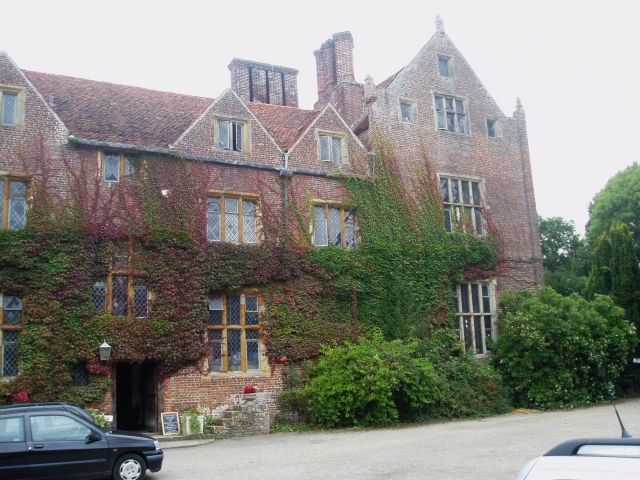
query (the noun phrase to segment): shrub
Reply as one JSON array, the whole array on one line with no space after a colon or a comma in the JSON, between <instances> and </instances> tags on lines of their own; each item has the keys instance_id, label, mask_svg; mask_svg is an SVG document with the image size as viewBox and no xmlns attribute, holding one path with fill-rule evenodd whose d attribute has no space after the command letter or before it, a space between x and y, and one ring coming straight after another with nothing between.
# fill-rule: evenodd
<instances>
[{"instance_id":1,"label":"shrub","mask_svg":"<svg viewBox=\"0 0 640 480\"><path fill-rule=\"evenodd\" d=\"M500 327L500 338L494 350L493 363L512 392L514 404L523 407L546 408L571 407L611 398L616 383L636 342L635 329L625 318L624 310L616 306L610 298L605 296L596 296L594 300L588 301L575 295L565 297L548 288L543 288L537 295L530 292L504 293L501 306L503 311Z\"/></svg>"},{"instance_id":2,"label":"shrub","mask_svg":"<svg viewBox=\"0 0 640 480\"><path fill-rule=\"evenodd\" d=\"M435 372L429 361L417 354L417 342L386 341L378 330L367 338L363 337L359 342L323 349L323 355L311 373L311 377L305 389L308 410L314 422L327 427L350 426L382 426L391 424L401 419L417 417L435 398Z\"/></svg>"}]
</instances>

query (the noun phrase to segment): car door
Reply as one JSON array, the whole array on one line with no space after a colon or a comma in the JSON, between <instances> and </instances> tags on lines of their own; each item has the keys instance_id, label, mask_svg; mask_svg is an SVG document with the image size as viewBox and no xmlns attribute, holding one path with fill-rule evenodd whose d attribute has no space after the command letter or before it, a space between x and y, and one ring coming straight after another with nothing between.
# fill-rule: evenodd
<instances>
[{"instance_id":1,"label":"car door","mask_svg":"<svg viewBox=\"0 0 640 480\"><path fill-rule=\"evenodd\" d=\"M28 478L29 464L25 434L24 415L15 415L13 416L4 416L0 417L0 479L8 480Z\"/></svg>"},{"instance_id":2,"label":"car door","mask_svg":"<svg viewBox=\"0 0 640 480\"><path fill-rule=\"evenodd\" d=\"M48 413L28 414L28 426L27 446L31 476L35 478L48 478L57 479L68 476L74 476L82 478L100 477L108 471L107 457L108 453L108 443L106 438L103 434L86 422L71 413Z\"/></svg>"}]
</instances>

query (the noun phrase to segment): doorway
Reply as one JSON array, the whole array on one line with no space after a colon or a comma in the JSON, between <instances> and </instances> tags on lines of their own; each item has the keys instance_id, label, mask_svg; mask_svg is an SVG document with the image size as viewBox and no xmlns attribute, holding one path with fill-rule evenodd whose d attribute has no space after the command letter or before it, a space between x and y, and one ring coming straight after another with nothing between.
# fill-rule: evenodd
<instances>
[{"instance_id":1,"label":"doorway","mask_svg":"<svg viewBox=\"0 0 640 480\"><path fill-rule=\"evenodd\" d=\"M158 431L158 406L157 371L155 362L146 362L142 363L117 363L116 368L115 395L115 424L118 429L138 431L154 432Z\"/></svg>"}]
</instances>

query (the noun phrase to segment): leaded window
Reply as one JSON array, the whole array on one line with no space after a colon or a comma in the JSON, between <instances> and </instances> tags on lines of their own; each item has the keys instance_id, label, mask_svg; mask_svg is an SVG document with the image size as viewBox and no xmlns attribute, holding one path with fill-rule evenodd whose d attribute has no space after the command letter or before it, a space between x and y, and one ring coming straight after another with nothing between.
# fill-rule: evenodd
<instances>
[{"instance_id":1,"label":"leaded window","mask_svg":"<svg viewBox=\"0 0 640 480\"><path fill-rule=\"evenodd\" d=\"M96 311L107 313L117 316L122 316L143 318L148 316L149 293L144 273L135 269L135 260L139 252L132 243L128 243L123 247L116 246L112 252L110 270L107 276L95 280L92 287L92 302Z\"/></svg>"},{"instance_id":2,"label":"leaded window","mask_svg":"<svg viewBox=\"0 0 640 480\"><path fill-rule=\"evenodd\" d=\"M444 220L446 230L450 232L458 229L479 235L486 235L486 229L482 206L481 183L479 180L440 176L440 187L443 200Z\"/></svg>"},{"instance_id":3,"label":"leaded window","mask_svg":"<svg viewBox=\"0 0 640 480\"><path fill-rule=\"evenodd\" d=\"M1 120L3 125L15 125L17 122L17 113L18 95L15 93L3 91L1 92L2 108L1 112L2 116Z\"/></svg>"},{"instance_id":4,"label":"leaded window","mask_svg":"<svg viewBox=\"0 0 640 480\"><path fill-rule=\"evenodd\" d=\"M345 248L351 248L357 246L357 228L355 212L354 211L343 207L326 204L315 204L313 207L313 230L312 235L314 246L341 246Z\"/></svg>"},{"instance_id":5,"label":"leaded window","mask_svg":"<svg viewBox=\"0 0 640 480\"><path fill-rule=\"evenodd\" d=\"M5 293L0 295L0 378L10 378L18 376L19 372L19 368L17 347L22 321L22 313L23 307L21 299L18 296Z\"/></svg>"},{"instance_id":6,"label":"leaded window","mask_svg":"<svg viewBox=\"0 0 640 480\"><path fill-rule=\"evenodd\" d=\"M454 97L439 95L434 95L437 120L437 128L441 130L447 130L452 132L468 134L467 118L467 114L464 100Z\"/></svg>"},{"instance_id":7,"label":"leaded window","mask_svg":"<svg viewBox=\"0 0 640 480\"><path fill-rule=\"evenodd\" d=\"M495 337L495 302L494 285L490 282L472 282L455 285L452 290L453 305L456 312L455 327L467 351L471 351L479 355L488 353L487 339Z\"/></svg>"},{"instance_id":8,"label":"leaded window","mask_svg":"<svg viewBox=\"0 0 640 480\"><path fill-rule=\"evenodd\" d=\"M227 150L240 151L238 152L245 150L245 122L232 120L220 119L218 121L218 148Z\"/></svg>"},{"instance_id":9,"label":"leaded window","mask_svg":"<svg viewBox=\"0 0 640 480\"><path fill-rule=\"evenodd\" d=\"M86 362L79 362L74 365L73 372L73 384L76 386L87 386L89 383L89 371L88 373Z\"/></svg>"},{"instance_id":10,"label":"leaded window","mask_svg":"<svg viewBox=\"0 0 640 480\"><path fill-rule=\"evenodd\" d=\"M325 134L319 134L319 148L320 160L338 164L341 163L342 155L342 138L341 136Z\"/></svg>"},{"instance_id":11,"label":"leaded window","mask_svg":"<svg viewBox=\"0 0 640 480\"><path fill-rule=\"evenodd\" d=\"M222 195L207 197L207 241L212 242L223 242L253 244L258 243L258 212L256 199Z\"/></svg>"},{"instance_id":12,"label":"leaded window","mask_svg":"<svg viewBox=\"0 0 640 480\"><path fill-rule=\"evenodd\" d=\"M257 293L248 291L243 293L225 294L210 298L208 302L209 316L207 326L208 354L209 370L213 372L244 372L261 369L261 351L260 312L261 298Z\"/></svg>"},{"instance_id":13,"label":"leaded window","mask_svg":"<svg viewBox=\"0 0 640 480\"><path fill-rule=\"evenodd\" d=\"M24 228L26 224L27 214L27 199L28 185L26 181L9 178L0 178L0 213L2 217L1 225L3 229L16 230Z\"/></svg>"},{"instance_id":14,"label":"leaded window","mask_svg":"<svg viewBox=\"0 0 640 480\"><path fill-rule=\"evenodd\" d=\"M417 110L416 103L408 101L402 100L400 102L400 111L401 121L406 124L416 124Z\"/></svg>"},{"instance_id":15,"label":"leaded window","mask_svg":"<svg viewBox=\"0 0 640 480\"><path fill-rule=\"evenodd\" d=\"M103 180L108 183L118 183L122 181L130 181L134 179L139 172L140 168L139 158L123 153L105 152L102 157L102 172Z\"/></svg>"}]
</instances>

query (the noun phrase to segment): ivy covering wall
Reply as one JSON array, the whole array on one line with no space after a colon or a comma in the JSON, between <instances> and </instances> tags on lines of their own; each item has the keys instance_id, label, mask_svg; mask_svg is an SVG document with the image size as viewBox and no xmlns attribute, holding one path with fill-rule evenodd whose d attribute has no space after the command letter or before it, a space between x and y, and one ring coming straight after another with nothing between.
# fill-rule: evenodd
<instances>
[{"instance_id":1,"label":"ivy covering wall","mask_svg":"<svg viewBox=\"0 0 640 480\"><path fill-rule=\"evenodd\" d=\"M18 392L26 390L31 400L62 399L88 407L99 402L110 387L110 369L98 360L98 347L105 339L112 345L114 360L128 362L157 361L162 375L171 375L183 368L197 368L206 355L204 330L207 320L207 297L213 294L248 287L259 288L265 297L265 342L270 359L285 356L294 361L318 357L321 346L355 339L364 331L377 326L387 338L427 338L436 329L451 329L450 286L466 277L491 276L499 263L499 241L495 230L483 239L460 231L448 234L444 228L441 202L435 177L425 168L411 192L400 182L393 153L381 146L376 157L376 178L343 178L358 219L360 246L349 251L336 247L311 249L309 241L290 232L306 230L287 227L286 219L299 219L301 206L292 201L284 215L261 204L265 240L257 246L206 243L203 239L206 219L206 198L210 175L206 165L161 158L146 158L144 172L136 182L116 185L107 190L94 178L88 165L70 170L70 195L65 199L55 198L48 190L46 180L36 171L27 227L20 231L0 231L0 291L19 296L23 301L22 326L19 343L20 377L0 385L0 401L8 401ZM135 269L144 272L148 288L153 293L147 319L128 318L97 312L92 303L92 286L95 279L108 274L111 255L124 244L135 245ZM73 386L73 367L81 361L87 364L89 385ZM161 194L162 188L172 192L167 197Z\"/></svg>"}]
</instances>

